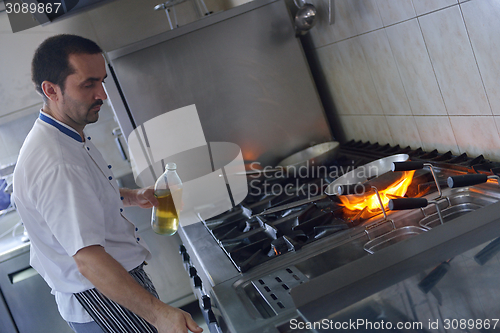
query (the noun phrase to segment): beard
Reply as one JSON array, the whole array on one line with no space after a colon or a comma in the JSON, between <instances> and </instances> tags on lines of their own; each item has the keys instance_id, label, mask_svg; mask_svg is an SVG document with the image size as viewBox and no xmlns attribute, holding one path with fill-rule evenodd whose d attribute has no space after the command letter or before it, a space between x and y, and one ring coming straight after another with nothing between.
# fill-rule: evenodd
<instances>
[{"instance_id":1,"label":"beard","mask_svg":"<svg viewBox=\"0 0 500 333\"><path fill-rule=\"evenodd\" d=\"M102 106L103 102L102 100L98 100L92 104L88 110L87 117L87 122L88 124L97 122L97 121L99 117L100 106ZM99 106L99 109L97 110L91 110L97 107Z\"/></svg>"},{"instance_id":2,"label":"beard","mask_svg":"<svg viewBox=\"0 0 500 333\"><path fill-rule=\"evenodd\" d=\"M76 100L67 95L63 94L64 98L63 105L65 113L75 122L82 125L92 124L98 121L100 108L94 109L103 104L103 100L97 100L90 104L85 102Z\"/></svg>"}]
</instances>

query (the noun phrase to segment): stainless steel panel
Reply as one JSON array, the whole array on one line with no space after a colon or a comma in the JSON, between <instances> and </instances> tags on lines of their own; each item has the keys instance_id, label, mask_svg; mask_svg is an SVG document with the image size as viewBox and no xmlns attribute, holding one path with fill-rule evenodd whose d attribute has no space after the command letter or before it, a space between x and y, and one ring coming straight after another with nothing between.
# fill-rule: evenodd
<instances>
[{"instance_id":1,"label":"stainless steel panel","mask_svg":"<svg viewBox=\"0 0 500 333\"><path fill-rule=\"evenodd\" d=\"M162 235L155 234L153 230L150 228L139 233L140 237L144 238L149 247L153 257L144 268L146 272L150 275L161 300L166 303L176 307L183 306L195 300L190 285L189 277L183 267L181 258L178 253L178 249L181 242L179 236L175 235L170 237Z\"/></svg>"},{"instance_id":2,"label":"stainless steel panel","mask_svg":"<svg viewBox=\"0 0 500 333\"><path fill-rule=\"evenodd\" d=\"M18 332L16 328L12 318L9 310L8 309L2 294L0 293L0 332L5 333L16 333Z\"/></svg>"},{"instance_id":3,"label":"stainless steel panel","mask_svg":"<svg viewBox=\"0 0 500 333\"><path fill-rule=\"evenodd\" d=\"M201 277L206 290L227 280L236 276L240 276L240 274L224 252L210 235L204 225L200 222L186 226L179 230L179 234L183 243L187 248L192 262L195 267L202 272Z\"/></svg>"},{"instance_id":4,"label":"stainless steel panel","mask_svg":"<svg viewBox=\"0 0 500 333\"><path fill-rule=\"evenodd\" d=\"M154 39L156 44L149 40L124 50L118 50L108 55L113 66L136 125L169 111L192 104L196 104L207 142L232 142L241 146L245 160L257 160L266 165L272 165L289 155L314 143L318 143L331 140L331 134L299 40L295 36L290 15L284 1L259 1L222 13L218 21L217 15L199 24L205 24L191 31L189 27L184 30L170 31ZM127 115L114 106L120 124L127 138L130 132L127 128ZM117 95L110 94L113 105L122 103Z\"/></svg>"},{"instance_id":5,"label":"stainless steel panel","mask_svg":"<svg viewBox=\"0 0 500 333\"><path fill-rule=\"evenodd\" d=\"M292 289L291 294L298 309L311 321L320 320L337 311L372 294L420 272L434 265L444 261L500 235L500 219L497 213L500 206L500 201L467 214L425 233L397 244L338 268L309 281ZM333 298L337 302L330 302Z\"/></svg>"},{"instance_id":6,"label":"stainless steel panel","mask_svg":"<svg viewBox=\"0 0 500 333\"><path fill-rule=\"evenodd\" d=\"M29 274L19 281L14 280L14 276L21 271L29 268L29 253L25 253L19 256L3 262L0 265L0 287L8 307L20 333L30 333L35 332L40 333L67 332L69 333L73 331L62 318L58 312L54 297L50 292L50 289L41 276L37 274L33 275Z\"/></svg>"}]
</instances>

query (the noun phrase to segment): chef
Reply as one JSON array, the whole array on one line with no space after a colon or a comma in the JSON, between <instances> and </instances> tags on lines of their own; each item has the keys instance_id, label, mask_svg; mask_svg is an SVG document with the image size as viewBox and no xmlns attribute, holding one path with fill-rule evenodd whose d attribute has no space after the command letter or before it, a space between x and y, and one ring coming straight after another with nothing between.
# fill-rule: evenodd
<instances>
[{"instance_id":1,"label":"chef","mask_svg":"<svg viewBox=\"0 0 500 333\"><path fill-rule=\"evenodd\" d=\"M32 79L44 102L38 118L23 144L14 173L14 187L13 198L30 239L31 264L51 287L61 315L76 333L113 332L173 332L202 331L188 313L161 302L143 267L151 255L146 245L133 224L122 214L124 206L136 205L147 209L158 203L151 189L119 189L111 169L84 131L85 125L98 121L101 104L107 98L103 85L106 75L105 63L100 47L90 40L75 35L57 35L44 41L35 52L32 63Z\"/></svg>"}]
</instances>

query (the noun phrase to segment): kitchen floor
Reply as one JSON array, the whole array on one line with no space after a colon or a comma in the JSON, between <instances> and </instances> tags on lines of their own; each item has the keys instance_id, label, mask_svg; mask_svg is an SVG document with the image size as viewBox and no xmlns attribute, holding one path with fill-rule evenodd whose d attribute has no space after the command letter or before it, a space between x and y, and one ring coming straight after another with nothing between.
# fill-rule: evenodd
<instances>
[{"instance_id":1,"label":"kitchen floor","mask_svg":"<svg viewBox=\"0 0 500 333\"><path fill-rule=\"evenodd\" d=\"M200 308L199 305L198 300L195 301L185 306L181 307L181 309L191 314L192 317L203 330L204 333L209 333L209 331L207 323L206 323Z\"/></svg>"}]
</instances>

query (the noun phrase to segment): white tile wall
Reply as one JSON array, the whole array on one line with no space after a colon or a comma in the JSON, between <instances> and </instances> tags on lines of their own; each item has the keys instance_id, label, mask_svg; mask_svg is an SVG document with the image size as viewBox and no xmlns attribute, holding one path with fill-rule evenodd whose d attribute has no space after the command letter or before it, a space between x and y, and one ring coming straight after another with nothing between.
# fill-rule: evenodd
<instances>
[{"instance_id":1,"label":"white tile wall","mask_svg":"<svg viewBox=\"0 0 500 333\"><path fill-rule=\"evenodd\" d=\"M403 86L398 70L398 68L392 53L386 31L382 30L377 30L361 36L360 35L359 40L363 50L373 81L384 114L389 115L412 115L408 99Z\"/></svg>"},{"instance_id":2,"label":"white tile wall","mask_svg":"<svg viewBox=\"0 0 500 333\"><path fill-rule=\"evenodd\" d=\"M449 115L491 115L491 110L488 103L482 82L461 14L459 6L454 6L420 17L419 20L424 38L440 88Z\"/></svg>"},{"instance_id":3,"label":"white tile wall","mask_svg":"<svg viewBox=\"0 0 500 333\"><path fill-rule=\"evenodd\" d=\"M420 15L445 8L445 7L457 4L457 0L412 0L417 15Z\"/></svg>"},{"instance_id":4,"label":"white tile wall","mask_svg":"<svg viewBox=\"0 0 500 333\"><path fill-rule=\"evenodd\" d=\"M450 151L454 154L467 153L470 157L482 154L488 158L500 161L500 67L498 63L500 48L497 40L500 35L500 3L496 0L376 0L383 27L372 12L366 29L361 29L358 22L362 6L370 6L372 2L359 2L355 0L335 1L340 21L331 26L318 26L309 32L313 47L333 100L347 140L351 139L416 147L421 146L426 150L438 149L442 153ZM350 21L354 28L340 37L339 31Z\"/></svg>"},{"instance_id":5,"label":"white tile wall","mask_svg":"<svg viewBox=\"0 0 500 333\"><path fill-rule=\"evenodd\" d=\"M309 0L317 9L318 18L316 26L314 28L314 33L310 34L314 47L321 47L336 42L355 36L357 33L355 22L355 14L349 1L334 1L334 7L332 20L333 24L329 23L329 12L328 1L320 0Z\"/></svg>"},{"instance_id":6,"label":"white tile wall","mask_svg":"<svg viewBox=\"0 0 500 333\"><path fill-rule=\"evenodd\" d=\"M415 119L422 143L423 150L430 151L435 149L443 153L449 151L457 155L461 153L455 139L455 135L448 116L442 116L438 115L436 116L416 116Z\"/></svg>"},{"instance_id":7,"label":"white tile wall","mask_svg":"<svg viewBox=\"0 0 500 333\"><path fill-rule=\"evenodd\" d=\"M492 112L496 115L500 115L500 67L497 60L500 59L500 44L496 42L500 33L500 2L492 0L484 0L482 1L470 1L463 4L461 6L465 22L470 39L488 97Z\"/></svg>"},{"instance_id":8,"label":"white tile wall","mask_svg":"<svg viewBox=\"0 0 500 333\"><path fill-rule=\"evenodd\" d=\"M473 155L478 155L482 154L487 158L494 158L498 156L498 152L500 145L500 138L498 134L498 129L493 116L452 116L450 119L460 151L469 153Z\"/></svg>"},{"instance_id":9,"label":"white tile wall","mask_svg":"<svg viewBox=\"0 0 500 333\"><path fill-rule=\"evenodd\" d=\"M350 12L354 14L354 20L356 28L357 34L365 33L383 27L382 19L379 12L377 4L375 0L359 0L357 1L348 1L347 3L352 6L352 12Z\"/></svg>"},{"instance_id":10,"label":"white tile wall","mask_svg":"<svg viewBox=\"0 0 500 333\"><path fill-rule=\"evenodd\" d=\"M325 83L328 87L333 97L335 104L337 107L339 114L350 114L350 108L352 104L347 100L348 96L347 90L350 88L350 83L346 79L350 77L347 68L343 64L338 48L338 44L331 44L331 45L321 48L316 51L318 57L323 65L324 63L324 76L327 78Z\"/></svg>"},{"instance_id":11,"label":"white tile wall","mask_svg":"<svg viewBox=\"0 0 500 333\"><path fill-rule=\"evenodd\" d=\"M343 129L346 131L346 140L356 140L369 141L370 139L366 130L359 118L362 118L358 116L346 115L341 115L339 118Z\"/></svg>"},{"instance_id":12,"label":"white tile wall","mask_svg":"<svg viewBox=\"0 0 500 333\"><path fill-rule=\"evenodd\" d=\"M377 0L377 3L384 26L388 26L397 23L416 17L416 12L415 12L413 4L411 0L400 0L396 1L392 0Z\"/></svg>"},{"instance_id":13,"label":"white tile wall","mask_svg":"<svg viewBox=\"0 0 500 333\"><path fill-rule=\"evenodd\" d=\"M416 149L422 146L422 142L420 136L414 117L406 115L407 116L394 116L386 117L390 130L393 142L398 144L402 147L410 146L411 148Z\"/></svg>"},{"instance_id":14,"label":"white tile wall","mask_svg":"<svg viewBox=\"0 0 500 333\"><path fill-rule=\"evenodd\" d=\"M386 28L392 51L396 61L399 71L412 111L414 115L446 114L446 111L443 100L423 37L417 19L414 19Z\"/></svg>"},{"instance_id":15,"label":"white tile wall","mask_svg":"<svg viewBox=\"0 0 500 333\"><path fill-rule=\"evenodd\" d=\"M391 130L387 121L386 117L382 115L376 116L359 116L358 120L364 127L369 141L373 142L377 142L377 141L381 144L395 144L391 134Z\"/></svg>"},{"instance_id":16,"label":"white tile wall","mask_svg":"<svg viewBox=\"0 0 500 333\"><path fill-rule=\"evenodd\" d=\"M346 92L347 103L351 104L349 108L348 114L365 114L369 115L382 114L382 110L369 68L364 55L359 38L353 38L338 43L338 50L341 58L342 64L347 71L346 75L342 81L347 80L350 85Z\"/></svg>"}]
</instances>

